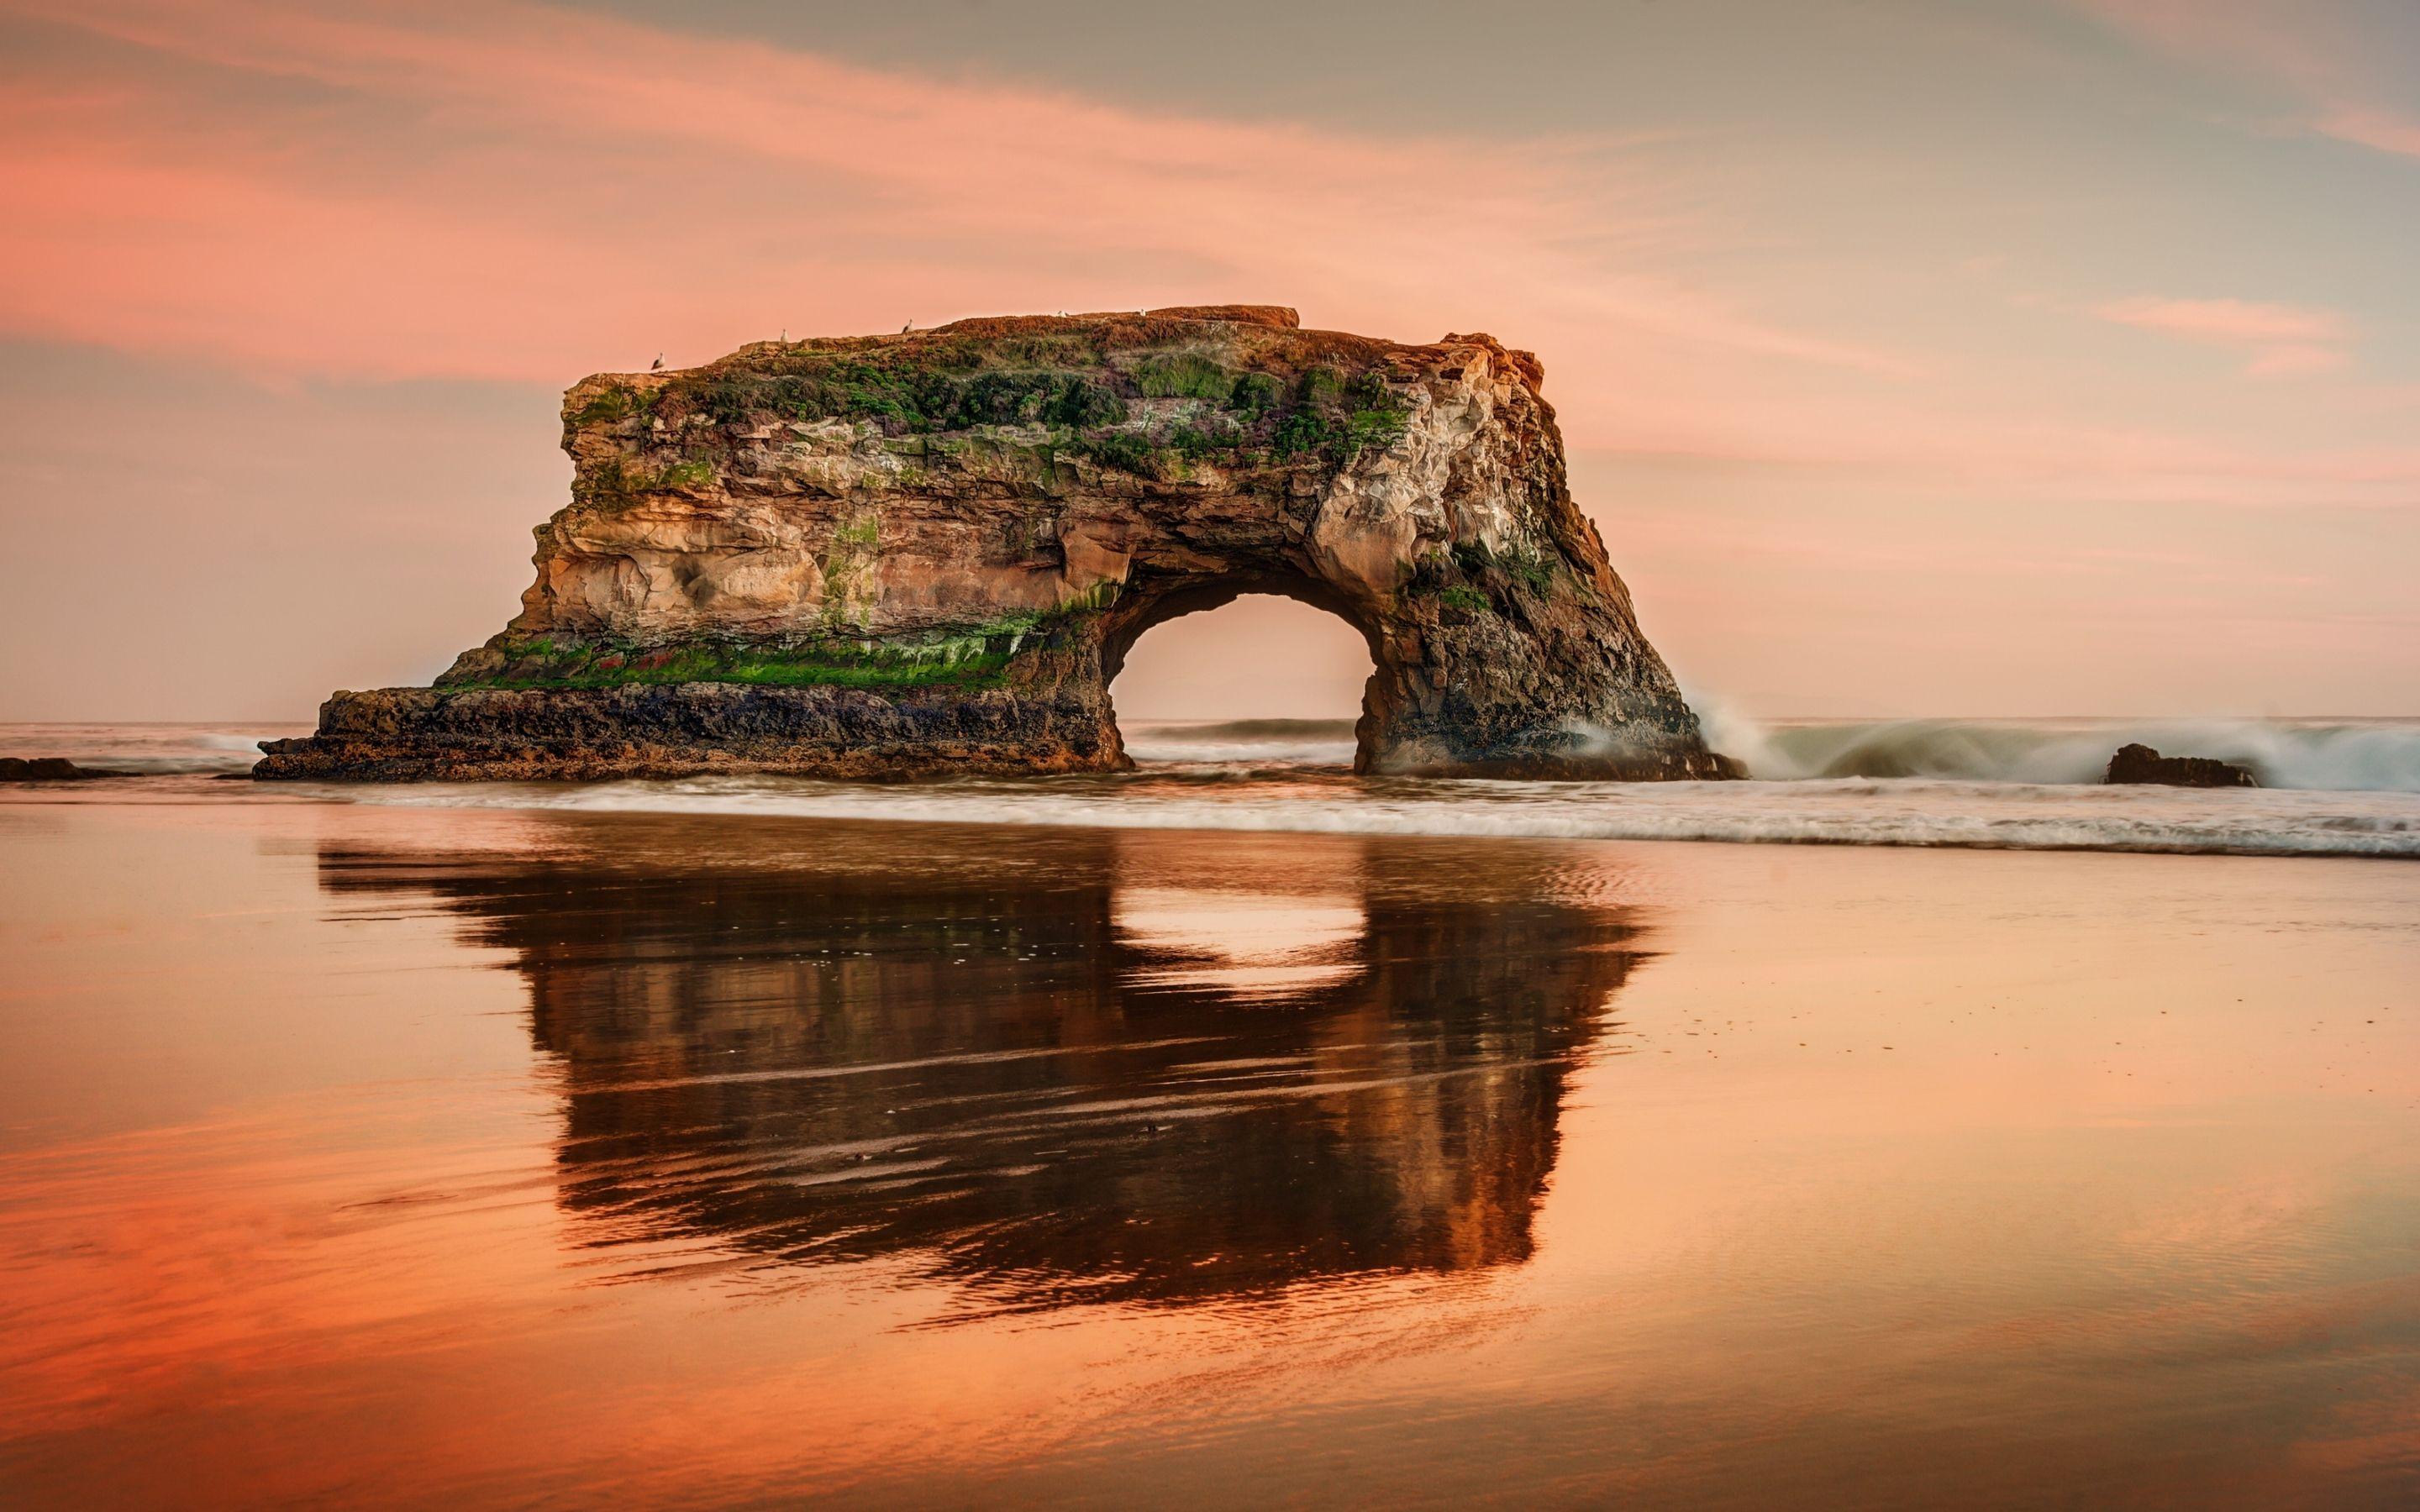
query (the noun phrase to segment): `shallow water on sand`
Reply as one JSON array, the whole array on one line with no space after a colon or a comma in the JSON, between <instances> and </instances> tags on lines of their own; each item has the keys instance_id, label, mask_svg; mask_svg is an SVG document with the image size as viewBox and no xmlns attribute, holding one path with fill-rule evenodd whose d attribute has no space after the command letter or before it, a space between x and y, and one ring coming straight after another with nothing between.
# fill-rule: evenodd
<instances>
[{"instance_id":1,"label":"shallow water on sand","mask_svg":"<svg viewBox=\"0 0 2420 1512\"><path fill-rule=\"evenodd\" d=\"M1656 1504L2411 1504L2420 1464L2420 869L2368 861L878 824L779 817L443 810L314 802L195 783L148 797L0 804L0 1504L881 1501L1611 1501Z\"/></svg>"}]
</instances>

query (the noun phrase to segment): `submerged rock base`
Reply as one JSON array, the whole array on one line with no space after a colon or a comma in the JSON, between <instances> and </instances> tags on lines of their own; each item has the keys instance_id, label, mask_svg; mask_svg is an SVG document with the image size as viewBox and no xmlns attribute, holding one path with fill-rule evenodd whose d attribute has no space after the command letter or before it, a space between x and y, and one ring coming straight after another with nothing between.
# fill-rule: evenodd
<instances>
[{"instance_id":1,"label":"submerged rock base","mask_svg":"<svg viewBox=\"0 0 2420 1512\"><path fill-rule=\"evenodd\" d=\"M895 697L839 687L751 687L720 683L590 689L396 689L337 694L323 706L317 734L265 743L256 777L387 780L579 779L752 773L859 779L955 773L995 775L1121 769L1129 765L1110 726L1106 746L1097 713L1073 698L943 689Z\"/></svg>"},{"instance_id":2,"label":"submerged rock base","mask_svg":"<svg viewBox=\"0 0 2420 1512\"><path fill-rule=\"evenodd\" d=\"M1287 595L1340 616L1362 634L1373 664L1357 729L1357 770L1378 773L1633 779L1730 777L1637 622L1596 530L1569 497L1561 442L1535 357L1474 334L1417 347L1299 327L1291 309L1222 305L1116 315L984 319L892 336L758 344L699 369L590 378L566 395L563 443L576 465L571 503L537 530L536 578L505 631L460 657L433 687L335 694L312 738L268 743L258 778L527 778L753 771L846 776L1119 769L1127 765L1108 692L1135 640L1159 623L1255 593Z\"/></svg>"}]
</instances>

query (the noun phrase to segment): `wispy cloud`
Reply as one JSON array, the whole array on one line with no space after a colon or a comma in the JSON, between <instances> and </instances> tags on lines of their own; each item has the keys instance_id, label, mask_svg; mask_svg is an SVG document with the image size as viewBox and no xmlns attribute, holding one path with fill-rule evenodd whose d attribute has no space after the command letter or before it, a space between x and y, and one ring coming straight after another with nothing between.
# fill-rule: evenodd
<instances>
[{"instance_id":1,"label":"wispy cloud","mask_svg":"<svg viewBox=\"0 0 2420 1512\"><path fill-rule=\"evenodd\" d=\"M2102 319L2196 343L2233 349L2245 355L2244 373L2261 377L2293 377L2332 371L2344 366L2352 336L2349 323L2338 312L2285 304L2229 299L2191 299L2142 297L2102 303L2093 311Z\"/></svg>"},{"instance_id":2,"label":"wispy cloud","mask_svg":"<svg viewBox=\"0 0 2420 1512\"><path fill-rule=\"evenodd\" d=\"M1551 388L1575 445L1929 474L1952 489L1981 486L2139 501L2409 504L2416 493L2408 455L2193 430L2189 410L2062 413L2053 386L1959 335L1911 350L1862 332L1921 332L1896 307L1856 309L1786 250L1792 231L1708 190L1704 146L1666 132L1511 140L1438 124L1386 133L1124 108L1039 87L864 69L811 53L529 4L325 6L302 0L0 0L0 18L40 29L70 67L0 62L0 332L206 359L271 376L472 378L558 386L586 371L698 360L775 333L868 332L979 313L1249 299L1297 303L1313 322L1420 339L1476 327L1548 348ZM2230 301L2137 301L2109 317L2228 346L2258 373L2315 372L2341 362L2350 336L2304 312Z\"/></svg>"},{"instance_id":3,"label":"wispy cloud","mask_svg":"<svg viewBox=\"0 0 2420 1512\"><path fill-rule=\"evenodd\" d=\"M2316 123L2322 134L2391 154L2420 158L2420 117L2364 109L2336 108L2319 117Z\"/></svg>"},{"instance_id":4,"label":"wispy cloud","mask_svg":"<svg viewBox=\"0 0 2420 1512\"><path fill-rule=\"evenodd\" d=\"M2411 84L2381 66L2377 39L2349 18L2346 8L2324 0L2069 0L2071 4L2141 43L2264 85L2292 99L2288 126L2319 136L2393 155L2420 158L2420 113L2407 103Z\"/></svg>"},{"instance_id":5,"label":"wispy cloud","mask_svg":"<svg viewBox=\"0 0 2420 1512\"><path fill-rule=\"evenodd\" d=\"M0 0L0 13L111 39L119 69L101 87L59 91L26 70L0 78L0 111L13 144L0 173L0 327L70 340L203 352L277 370L561 378L603 357L670 345L693 357L775 329L871 330L972 311L1206 298L1282 299L1356 317L1376 310L1417 311L1441 332L1470 323L1450 290L1483 287L1507 320L1583 331L1614 350L1652 344L1887 376L1918 370L1905 355L1791 326L1667 270L1675 251L1708 234L1685 180L1636 138L1476 142L1150 115L1039 90L885 73L769 45L688 35L529 4L327 8L278 0L198 6L157 0ZM377 131L343 126L348 110L379 123Z\"/></svg>"}]
</instances>

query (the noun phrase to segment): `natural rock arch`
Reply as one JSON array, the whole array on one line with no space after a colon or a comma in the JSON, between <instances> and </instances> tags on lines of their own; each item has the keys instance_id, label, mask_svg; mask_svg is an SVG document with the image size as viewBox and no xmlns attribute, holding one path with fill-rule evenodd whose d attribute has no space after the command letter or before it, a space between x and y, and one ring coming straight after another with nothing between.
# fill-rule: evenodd
<instances>
[{"instance_id":1,"label":"natural rock arch","mask_svg":"<svg viewBox=\"0 0 2420 1512\"><path fill-rule=\"evenodd\" d=\"M1724 775L1566 484L1561 445L1535 358L1474 334L1418 347L1298 328L1292 310L1224 305L1125 315L984 319L894 336L759 344L698 370L591 378L566 394L564 442L576 466L572 503L537 531L536 579L506 631L461 657L436 687L334 696L314 738L271 744L259 776L468 777L759 770L836 775L1112 769L1126 764L1107 691L1129 647L1152 625L1249 593L1277 593L1339 614L1365 637L1374 664L1358 727L1359 771L1632 778Z\"/></svg>"}]
</instances>

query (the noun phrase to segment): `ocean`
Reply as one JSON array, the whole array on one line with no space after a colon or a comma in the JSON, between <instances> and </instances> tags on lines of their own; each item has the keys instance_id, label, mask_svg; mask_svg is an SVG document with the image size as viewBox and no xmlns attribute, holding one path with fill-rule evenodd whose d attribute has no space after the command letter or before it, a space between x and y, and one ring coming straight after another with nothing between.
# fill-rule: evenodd
<instances>
[{"instance_id":1,"label":"ocean","mask_svg":"<svg viewBox=\"0 0 2420 1512\"><path fill-rule=\"evenodd\" d=\"M542 809L1058 826L1559 839L1656 840L2285 856L2420 856L2420 719L1948 719L1751 721L1720 714L1708 721L1713 744L1745 762L1752 780L1718 783L1589 783L1353 778L1349 721L1134 722L1126 733L1135 774L874 784L735 776L584 784L281 785L276 796L448 808ZM54 755L145 774L163 795L250 766L257 739L303 730L223 724L0 725L0 755ZM2260 778L2259 789L2110 787L2101 781L2112 751L2129 742L2244 764Z\"/></svg>"}]
</instances>

